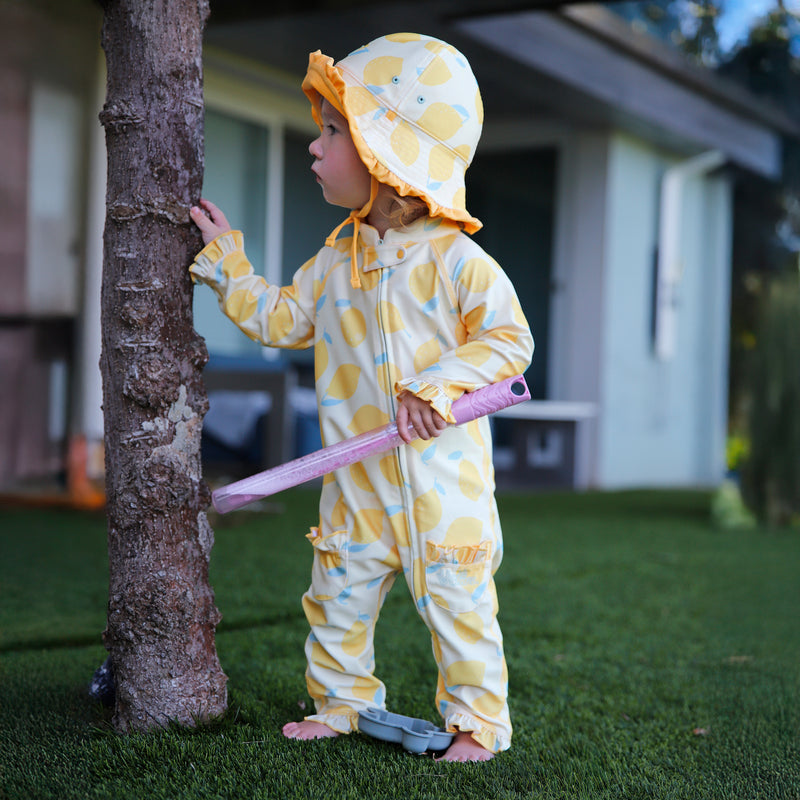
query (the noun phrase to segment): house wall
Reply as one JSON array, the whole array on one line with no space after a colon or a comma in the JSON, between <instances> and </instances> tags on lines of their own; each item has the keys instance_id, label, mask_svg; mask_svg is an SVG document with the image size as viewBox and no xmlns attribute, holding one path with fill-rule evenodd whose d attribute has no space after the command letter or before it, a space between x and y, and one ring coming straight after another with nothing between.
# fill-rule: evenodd
<instances>
[{"instance_id":1,"label":"house wall","mask_svg":"<svg viewBox=\"0 0 800 800\"><path fill-rule=\"evenodd\" d=\"M88 98L93 87L101 12L97 5L87 0L65 5L45 2L0 3L0 144L4 153L0 163L0 277L3 287L0 304L0 486L58 473L63 467L66 434L74 387L75 363L74 354L82 273L85 187L83 181L87 158Z\"/></svg>"},{"instance_id":2,"label":"house wall","mask_svg":"<svg viewBox=\"0 0 800 800\"><path fill-rule=\"evenodd\" d=\"M664 169L676 162L632 137L616 135L610 139L607 192L607 236L604 251L605 320L599 400L602 411L599 420L597 447L597 484L603 487L713 485L723 477L726 406L730 216L730 189L724 176L701 176L690 179L685 186L680 221L679 249L681 269L676 308L676 343L673 357L659 360L653 350L655 260L661 210L659 190Z\"/></svg>"},{"instance_id":3,"label":"house wall","mask_svg":"<svg viewBox=\"0 0 800 800\"><path fill-rule=\"evenodd\" d=\"M686 187L681 218L683 271L680 286L675 354L671 360L658 361L652 349L653 267L659 220L659 188L664 169L680 160L635 137L601 130L577 130L558 124L558 163L547 382L549 398L595 402L599 417L588 426L587 475L590 485L607 488L641 485L692 485L716 482L723 475L726 410L730 212L730 185L720 173L691 180ZM86 223L87 179L102 159L97 117L100 7L92 0L65 4L41 2L4 4L0 2L0 142L7 157L0 161L0 264L4 290L0 298L0 487L12 479L51 472L63 462L63 435L74 390L69 384L82 369L94 379L83 390L79 405L93 412L81 429L98 435L100 422L96 354L75 359L75 343L85 337L89 308L96 310L97 255L87 259L87 251L98 248L103 190L93 191L98 209ZM283 241L293 240L292 193L280 184L287 129L313 133L306 100L298 92L296 80L208 52L205 95L209 108L269 129L264 168L264 247L260 258L266 275L279 279ZM52 122L70 126L70 138L54 137L60 160L48 169L47 158L54 157ZM529 148L545 127L523 124L524 142ZM58 236L46 235L47 216L53 209ZM84 287L79 285L92 258L96 267ZM48 192L48 180L62 175L57 191ZM37 112L37 101L54 100ZM71 153L75 163L62 170Z\"/></svg>"},{"instance_id":4,"label":"house wall","mask_svg":"<svg viewBox=\"0 0 800 800\"><path fill-rule=\"evenodd\" d=\"M256 271L273 284L289 284L295 271L321 247L326 236L346 215L341 209L326 205L310 171L311 159L307 147L318 134L307 99L300 90L297 78L213 50L206 54L205 65L206 141L203 195L223 208L232 226L244 231L247 254ZM266 348L244 336L220 311L213 293L200 287L194 294L195 327L206 339L210 353L217 355L266 358L272 360L310 360L312 356Z\"/></svg>"},{"instance_id":5,"label":"house wall","mask_svg":"<svg viewBox=\"0 0 800 800\"><path fill-rule=\"evenodd\" d=\"M693 396L686 398L695 412L691 421L695 429L689 432L695 482L706 485L719 483L726 471L725 449L728 420L728 393L732 219L732 188L730 179L723 173L718 172L706 178L690 182L686 187L682 222L685 233L684 243L687 268L682 276L686 284L686 317L697 324L683 326L678 329L677 351L686 356L687 370L694 378L692 384Z\"/></svg>"},{"instance_id":6,"label":"house wall","mask_svg":"<svg viewBox=\"0 0 800 800\"><path fill-rule=\"evenodd\" d=\"M562 138L559 148L553 263L553 288L550 313L549 399L599 403L601 395L602 366L604 362L606 302L605 274L607 227L606 223L609 151L609 136L603 131L572 133ZM582 478L589 486L601 486L603 477L599 470L597 454L599 422L604 410L598 406L598 417L584 423L584 463L578 465Z\"/></svg>"}]
</instances>

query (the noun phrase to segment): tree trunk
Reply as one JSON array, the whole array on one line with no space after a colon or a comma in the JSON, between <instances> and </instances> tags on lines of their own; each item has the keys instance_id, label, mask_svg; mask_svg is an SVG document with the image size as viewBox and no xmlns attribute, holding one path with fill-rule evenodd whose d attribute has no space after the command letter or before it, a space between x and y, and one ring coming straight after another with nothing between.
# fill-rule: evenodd
<instances>
[{"instance_id":1,"label":"tree trunk","mask_svg":"<svg viewBox=\"0 0 800 800\"><path fill-rule=\"evenodd\" d=\"M208 0L106 0L102 41L108 68L107 99L100 118L106 132L108 175L102 294L102 353L110 587L105 643L113 665L116 688L114 724L118 731L145 730L174 721L187 725L221 715L227 707L226 680L216 655L214 633L220 617L208 579L208 562L214 536L204 512L210 497L201 475L200 442L202 419L209 405L200 373L208 358L204 342L193 330L191 307L192 288L187 269L202 243L187 213L200 196L203 168L202 34L208 13Z\"/></svg>"}]
</instances>

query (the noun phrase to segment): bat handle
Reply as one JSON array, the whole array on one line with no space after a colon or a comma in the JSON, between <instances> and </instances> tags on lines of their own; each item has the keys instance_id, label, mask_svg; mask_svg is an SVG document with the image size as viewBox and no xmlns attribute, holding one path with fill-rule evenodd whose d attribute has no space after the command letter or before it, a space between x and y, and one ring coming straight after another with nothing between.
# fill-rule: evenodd
<instances>
[{"instance_id":1,"label":"bat handle","mask_svg":"<svg viewBox=\"0 0 800 800\"><path fill-rule=\"evenodd\" d=\"M453 403L451 411L456 420L456 424L462 424L482 416L489 415L510 406L530 399L530 392L521 374L487 386L477 391L466 393Z\"/></svg>"}]
</instances>

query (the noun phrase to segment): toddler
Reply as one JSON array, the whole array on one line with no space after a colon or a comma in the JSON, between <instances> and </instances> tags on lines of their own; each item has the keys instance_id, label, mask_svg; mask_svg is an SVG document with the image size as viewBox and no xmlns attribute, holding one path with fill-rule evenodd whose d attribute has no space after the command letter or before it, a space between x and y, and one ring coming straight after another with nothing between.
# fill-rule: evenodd
<instances>
[{"instance_id":1,"label":"toddler","mask_svg":"<svg viewBox=\"0 0 800 800\"><path fill-rule=\"evenodd\" d=\"M243 240L216 206L205 200L190 212L207 245L190 268L194 279L212 287L224 312L248 336L272 347L313 348L321 435L326 446L395 420L406 445L333 472L323 480L318 523L307 536L314 551L311 585L301 601L309 624L306 682L317 713L283 727L288 738L311 739L357 731L359 709L386 707L385 687L374 673L373 631L384 599L398 575L403 575L418 612L430 630L438 677L435 702L448 730L457 733L442 759L454 761L484 761L510 746L511 728L507 702L507 674L493 576L502 558L502 539L495 498L489 421L485 417L456 428L450 408L459 395L523 372L530 362L534 343L514 290L504 271L468 236L482 226L466 209L464 177L481 133L483 108L477 84L465 57L450 45L425 35L402 33L379 38L338 62L313 52L303 85L321 134L309 146L313 172L327 202L351 210L320 251L297 271L290 286L274 287L255 275L243 252ZM351 236L338 237L349 223Z\"/></svg>"}]
</instances>

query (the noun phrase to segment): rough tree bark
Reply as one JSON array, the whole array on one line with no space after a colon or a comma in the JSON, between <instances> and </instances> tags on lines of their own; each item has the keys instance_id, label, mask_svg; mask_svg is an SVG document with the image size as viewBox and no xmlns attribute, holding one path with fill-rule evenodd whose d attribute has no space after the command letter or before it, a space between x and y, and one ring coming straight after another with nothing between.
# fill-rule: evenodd
<instances>
[{"instance_id":1,"label":"rough tree bark","mask_svg":"<svg viewBox=\"0 0 800 800\"><path fill-rule=\"evenodd\" d=\"M102 296L102 351L110 586L107 627L103 636L113 664L116 687L114 724L118 731L145 730L174 721L186 725L218 716L227 709L226 679L216 655L214 633L220 617L207 574L213 534L205 514L210 496L201 476L200 447L201 425L208 403L200 372L208 359L204 341L193 331L188 266L202 244L188 217L188 208L200 198L203 168L202 34L208 14L208 0L105 0L102 42L108 65L107 99L100 118L106 133L108 172Z\"/></svg>"}]
</instances>

